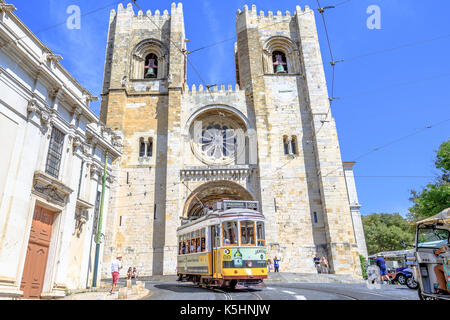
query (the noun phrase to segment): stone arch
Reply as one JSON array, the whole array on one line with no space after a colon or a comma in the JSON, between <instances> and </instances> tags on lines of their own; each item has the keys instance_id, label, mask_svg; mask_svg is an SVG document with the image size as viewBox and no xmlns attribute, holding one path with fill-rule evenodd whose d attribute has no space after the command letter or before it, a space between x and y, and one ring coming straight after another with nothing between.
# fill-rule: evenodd
<instances>
[{"instance_id":1,"label":"stone arch","mask_svg":"<svg viewBox=\"0 0 450 320\"><path fill-rule=\"evenodd\" d=\"M202 202L206 207L212 208L213 203L222 200L236 200L255 201L254 196L242 186L234 182L224 180L222 181L214 181L203 184L194 190L186 200L183 213L183 217L188 218L201 216L203 212Z\"/></svg>"},{"instance_id":2,"label":"stone arch","mask_svg":"<svg viewBox=\"0 0 450 320\"><path fill-rule=\"evenodd\" d=\"M277 51L283 53L286 57L288 74L300 74L301 72L300 59L299 50L296 44L290 39L286 37L282 36L275 36L270 38L264 43L263 48L263 61L264 73L269 74L274 74L273 63L273 53Z\"/></svg>"},{"instance_id":3,"label":"stone arch","mask_svg":"<svg viewBox=\"0 0 450 320\"><path fill-rule=\"evenodd\" d=\"M245 125L245 129L247 130L251 127L250 123L248 119L242 112L235 108L227 105L207 105L197 110L191 115L187 121L184 129L184 133L186 136L189 135L189 131L191 127L193 122L198 118L207 113L210 114L216 114L221 117L220 112L226 116L230 116L234 117L238 119Z\"/></svg>"},{"instance_id":4,"label":"stone arch","mask_svg":"<svg viewBox=\"0 0 450 320\"><path fill-rule=\"evenodd\" d=\"M144 79L144 66L146 57L152 54L156 56L158 61L157 62L158 68L157 75L156 79L161 79L166 78L167 74L168 56L168 52L167 48L161 41L154 39L147 39L142 41L136 45L132 52L131 66L131 70L130 79Z\"/></svg>"}]
</instances>

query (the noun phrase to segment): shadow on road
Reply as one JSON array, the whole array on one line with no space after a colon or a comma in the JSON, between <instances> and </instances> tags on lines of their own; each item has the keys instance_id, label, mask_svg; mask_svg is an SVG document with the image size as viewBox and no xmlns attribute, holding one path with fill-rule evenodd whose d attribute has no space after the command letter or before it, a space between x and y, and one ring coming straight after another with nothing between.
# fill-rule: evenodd
<instances>
[{"instance_id":1,"label":"shadow on road","mask_svg":"<svg viewBox=\"0 0 450 320\"><path fill-rule=\"evenodd\" d=\"M178 293L187 293L200 292L204 290L204 289L197 287L193 285L186 285L168 284L159 284L153 286L158 289L166 290Z\"/></svg>"}]
</instances>

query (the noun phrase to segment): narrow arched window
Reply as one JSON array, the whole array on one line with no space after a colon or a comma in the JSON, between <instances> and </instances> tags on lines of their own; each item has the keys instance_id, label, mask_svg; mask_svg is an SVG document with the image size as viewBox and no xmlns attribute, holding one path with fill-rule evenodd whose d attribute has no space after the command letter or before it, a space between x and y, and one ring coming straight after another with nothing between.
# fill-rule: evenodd
<instances>
[{"instance_id":1,"label":"narrow arched window","mask_svg":"<svg viewBox=\"0 0 450 320\"><path fill-rule=\"evenodd\" d=\"M140 139L139 158L140 157L144 157L146 153L146 146L145 142L143 138Z\"/></svg>"},{"instance_id":2,"label":"narrow arched window","mask_svg":"<svg viewBox=\"0 0 450 320\"><path fill-rule=\"evenodd\" d=\"M287 155L289 154L289 143L288 138L287 136L283 136L283 140L284 154Z\"/></svg>"},{"instance_id":3,"label":"narrow arched window","mask_svg":"<svg viewBox=\"0 0 450 320\"><path fill-rule=\"evenodd\" d=\"M275 74L279 74L288 73L287 59L285 54L283 52L279 51L274 51L272 54L273 65L274 71Z\"/></svg>"},{"instance_id":4,"label":"narrow arched window","mask_svg":"<svg viewBox=\"0 0 450 320\"><path fill-rule=\"evenodd\" d=\"M147 157L152 157L153 153L153 138L149 138L148 140L147 153Z\"/></svg>"},{"instance_id":5,"label":"narrow arched window","mask_svg":"<svg viewBox=\"0 0 450 320\"><path fill-rule=\"evenodd\" d=\"M292 136L291 139L291 153L295 155L299 154L298 153L297 144L297 138L296 136Z\"/></svg>"},{"instance_id":6,"label":"narrow arched window","mask_svg":"<svg viewBox=\"0 0 450 320\"><path fill-rule=\"evenodd\" d=\"M144 78L148 79L151 78L157 78L158 72L158 58L155 54L151 53L152 54L147 55L145 59L144 74Z\"/></svg>"}]
</instances>

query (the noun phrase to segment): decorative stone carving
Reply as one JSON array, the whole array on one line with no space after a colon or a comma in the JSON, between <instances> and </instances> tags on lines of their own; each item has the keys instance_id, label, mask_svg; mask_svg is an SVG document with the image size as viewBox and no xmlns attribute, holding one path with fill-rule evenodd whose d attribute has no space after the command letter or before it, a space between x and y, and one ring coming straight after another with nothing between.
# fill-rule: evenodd
<instances>
[{"instance_id":1,"label":"decorative stone carving","mask_svg":"<svg viewBox=\"0 0 450 320\"><path fill-rule=\"evenodd\" d=\"M0 3L0 12L10 12L15 11L17 10L15 6L12 4Z\"/></svg>"},{"instance_id":2,"label":"decorative stone carving","mask_svg":"<svg viewBox=\"0 0 450 320\"><path fill-rule=\"evenodd\" d=\"M37 104L37 99L33 97L33 98L30 99L28 103L27 110L30 118L31 114L39 112L40 109L39 108Z\"/></svg>"},{"instance_id":3,"label":"decorative stone carving","mask_svg":"<svg viewBox=\"0 0 450 320\"><path fill-rule=\"evenodd\" d=\"M75 221L76 219L75 228L77 236L78 237L79 237L82 231L83 227L83 225L87 222L89 218L89 214L87 209L83 208L77 208L75 215Z\"/></svg>"},{"instance_id":4,"label":"decorative stone carving","mask_svg":"<svg viewBox=\"0 0 450 320\"><path fill-rule=\"evenodd\" d=\"M73 192L73 190L58 180L41 171L36 171L34 175L33 186L32 193L50 202L60 206L60 207L64 207L67 201L68 196Z\"/></svg>"}]
</instances>

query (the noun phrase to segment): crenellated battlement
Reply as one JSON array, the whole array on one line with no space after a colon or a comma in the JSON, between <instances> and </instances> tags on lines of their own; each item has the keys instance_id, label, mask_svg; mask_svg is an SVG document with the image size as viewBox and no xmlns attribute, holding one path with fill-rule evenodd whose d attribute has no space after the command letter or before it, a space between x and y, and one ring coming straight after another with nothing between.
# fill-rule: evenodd
<instances>
[{"instance_id":1,"label":"crenellated battlement","mask_svg":"<svg viewBox=\"0 0 450 320\"><path fill-rule=\"evenodd\" d=\"M120 16L127 16L132 17L136 19L142 19L146 17L146 16L156 20L169 20L171 16L178 15L182 15L183 9L182 3L178 3L178 6L176 3L172 3L171 7L171 11L170 15L168 10L164 10L162 14L160 10L156 10L153 14L151 10L147 10L145 14L142 10L139 10L137 14L135 13L134 8L132 3L128 3L128 4L125 8L121 2L118 6L117 11L113 9L110 14L110 19Z\"/></svg>"},{"instance_id":2,"label":"crenellated battlement","mask_svg":"<svg viewBox=\"0 0 450 320\"><path fill-rule=\"evenodd\" d=\"M224 84L211 86L209 90L201 84L197 87L194 83L190 89L186 84L185 88L185 92L190 95L214 94L233 93L242 93L245 91L240 89L239 85L236 84L234 88L231 84L226 85Z\"/></svg>"},{"instance_id":3,"label":"crenellated battlement","mask_svg":"<svg viewBox=\"0 0 450 320\"><path fill-rule=\"evenodd\" d=\"M264 11L260 10L258 14L257 10L256 5L252 5L250 9L249 9L248 5L244 5L243 11L242 12L239 8L237 11L237 15L238 17L245 14L250 17L255 17L259 19L257 20L275 20L285 18L290 18L296 15L300 14L304 14L308 12L312 12L312 10L306 5L303 11L300 6L296 6L296 9L292 15L291 12L287 10L284 14L280 11L277 11L275 15L273 11L268 11L266 16Z\"/></svg>"}]
</instances>

